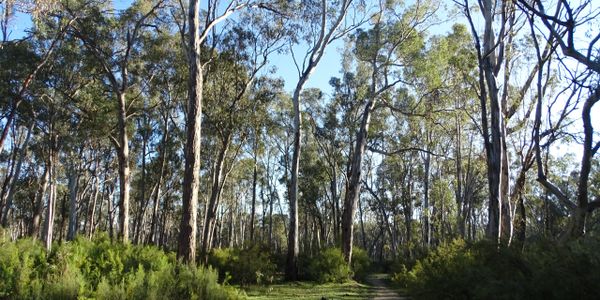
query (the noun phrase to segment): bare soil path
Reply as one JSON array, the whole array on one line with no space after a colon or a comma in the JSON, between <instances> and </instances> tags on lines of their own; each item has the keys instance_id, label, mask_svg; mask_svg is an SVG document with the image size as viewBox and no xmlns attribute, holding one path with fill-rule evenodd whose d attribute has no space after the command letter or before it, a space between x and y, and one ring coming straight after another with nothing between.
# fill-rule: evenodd
<instances>
[{"instance_id":1,"label":"bare soil path","mask_svg":"<svg viewBox=\"0 0 600 300\"><path fill-rule=\"evenodd\" d=\"M371 299L378 300L402 300L409 299L411 298L401 296L395 291L387 286L386 279L390 276L386 274L371 274L367 279L368 283L373 286L374 293L374 297Z\"/></svg>"}]
</instances>

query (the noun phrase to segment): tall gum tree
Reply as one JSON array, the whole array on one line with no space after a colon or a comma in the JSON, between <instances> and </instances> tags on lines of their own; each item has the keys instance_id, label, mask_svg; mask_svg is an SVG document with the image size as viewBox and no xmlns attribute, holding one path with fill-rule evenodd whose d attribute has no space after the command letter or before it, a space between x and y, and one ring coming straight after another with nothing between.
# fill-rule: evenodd
<instances>
[{"instance_id":1,"label":"tall gum tree","mask_svg":"<svg viewBox=\"0 0 600 300\"><path fill-rule=\"evenodd\" d=\"M196 259L196 249L198 197L200 178L201 125L202 111L203 88L205 68L211 63L211 55L207 55L208 59L203 60L202 49L210 35L215 34L215 26L227 19L236 12L249 7L262 7L260 3L253 1L227 1L223 3L217 0L209 0L205 12L201 13L200 0L189 0L187 8L181 6L181 9L187 10L187 24L180 24L179 27L187 52L189 69L186 126L186 139L184 151L185 161L184 177L183 182L182 214L179 233L178 250L177 254L178 258L188 263L194 263ZM187 25L187 43L185 39Z\"/></svg>"},{"instance_id":2,"label":"tall gum tree","mask_svg":"<svg viewBox=\"0 0 600 300\"><path fill-rule=\"evenodd\" d=\"M352 0L339 1L335 7L330 7L329 2L324 0L307 3L300 3L301 15L300 22L308 22L308 26L300 24L298 29L304 28L307 32L305 38L309 47L303 55L303 59L300 63L295 59L294 50L291 49L298 74L298 80L293 91L292 98L294 116L293 121L294 136L289 199L289 217L290 221L288 239L288 246L285 273L286 280L297 280L298 272L299 237L298 228L298 185L299 165L301 146L301 133L300 98L305 85L323 57L325 51L332 42L343 37L347 33L358 26L356 22L343 23L353 4Z\"/></svg>"},{"instance_id":3,"label":"tall gum tree","mask_svg":"<svg viewBox=\"0 0 600 300\"><path fill-rule=\"evenodd\" d=\"M368 31L361 31L357 36L355 52L358 60L365 64L369 71L369 77L368 90L363 101L364 105L359 118L360 122L349 162L350 166L343 205L342 221L341 244L342 251L347 261L351 264L354 232L354 217L358 206L362 183L362 167L368 141L368 134L373 112L377 103L384 100L386 95L394 87L405 81L400 70L420 48L422 42L421 29L429 18L433 16L436 9L435 4L418 1L403 13L398 12L401 7L394 3L381 3L373 20L373 27Z\"/></svg>"}]
</instances>

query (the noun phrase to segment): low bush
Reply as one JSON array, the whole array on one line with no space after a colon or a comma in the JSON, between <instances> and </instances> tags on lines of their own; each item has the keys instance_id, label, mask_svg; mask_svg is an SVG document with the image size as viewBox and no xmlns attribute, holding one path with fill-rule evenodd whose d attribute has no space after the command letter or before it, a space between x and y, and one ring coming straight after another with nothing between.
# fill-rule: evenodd
<instances>
[{"instance_id":1,"label":"low bush","mask_svg":"<svg viewBox=\"0 0 600 300\"><path fill-rule=\"evenodd\" d=\"M372 263L369 257L367 252L362 248L354 247L352 252L352 256L351 265L353 274L355 279L365 279L368 274L372 271Z\"/></svg>"},{"instance_id":2,"label":"low bush","mask_svg":"<svg viewBox=\"0 0 600 300\"><path fill-rule=\"evenodd\" d=\"M125 245L111 242L106 235L100 235L92 241L80 239L57 246L48 255L39 242L29 239L12 242L5 240L0 241L0 299L84 299L88 298L103 299L235 299L240 297L232 288L219 285L217 272L209 268L184 265L178 262L173 254L168 254L154 247Z\"/></svg>"},{"instance_id":3,"label":"low bush","mask_svg":"<svg viewBox=\"0 0 600 300\"><path fill-rule=\"evenodd\" d=\"M414 299L590 299L596 297L600 291L600 287L597 283L600 278L600 248L596 242L580 241L564 245L558 245L551 242L543 242L533 245L523 253L514 249L499 247L488 242L467 243L460 239L440 246L423 259L418 260L412 268L403 267L394 274L393 281L406 288Z\"/></svg>"},{"instance_id":4,"label":"low bush","mask_svg":"<svg viewBox=\"0 0 600 300\"><path fill-rule=\"evenodd\" d=\"M351 271L340 249L336 248L327 248L320 251L315 257L307 258L308 262L302 262L301 265L307 268L303 271L305 279L312 280L322 283L329 282L346 282L351 276Z\"/></svg>"},{"instance_id":5,"label":"low bush","mask_svg":"<svg viewBox=\"0 0 600 300\"><path fill-rule=\"evenodd\" d=\"M227 282L238 283L242 285L249 284L259 284L272 283L276 270L276 266L268 250L259 245L255 244L250 246L245 249L237 248L228 248L214 249L209 259L209 264L216 268L219 272L219 278L220 282Z\"/></svg>"}]
</instances>

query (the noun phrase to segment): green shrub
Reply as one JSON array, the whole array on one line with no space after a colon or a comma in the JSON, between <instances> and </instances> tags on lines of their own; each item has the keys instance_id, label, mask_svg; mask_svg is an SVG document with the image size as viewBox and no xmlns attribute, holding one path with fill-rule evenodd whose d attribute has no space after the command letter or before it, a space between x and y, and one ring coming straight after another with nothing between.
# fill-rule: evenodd
<instances>
[{"instance_id":1,"label":"green shrub","mask_svg":"<svg viewBox=\"0 0 600 300\"><path fill-rule=\"evenodd\" d=\"M209 259L209 264L213 266L219 270L219 280L222 282L233 282L243 284L254 283L258 284L271 283L273 279L276 270L276 266L273 262L273 258L270 256L269 251L258 245L252 245L246 249L234 248L230 248L214 249Z\"/></svg>"},{"instance_id":2,"label":"green shrub","mask_svg":"<svg viewBox=\"0 0 600 300\"><path fill-rule=\"evenodd\" d=\"M318 255L308 259L307 267L305 273L307 279L323 283L328 282L346 282L350 277L351 271L340 249L336 248L328 248L321 250Z\"/></svg>"},{"instance_id":3,"label":"green shrub","mask_svg":"<svg viewBox=\"0 0 600 300\"><path fill-rule=\"evenodd\" d=\"M394 274L393 280L400 285L408 288L410 294L416 299L592 299L600 292L600 287L596 284L600 278L600 256L598 244L584 241L580 241L565 245L556 245L551 242L544 242L534 245L523 253L513 249L509 249L485 242L470 244L458 240L439 246L426 257L417 261L412 269L403 268Z\"/></svg>"},{"instance_id":4,"label":"green shrub","mask_svg":"<svg viewBox=\"0 0 600 300\"><path fill-rule=\"evenodd\" d=\"M7 239L0 243L0 298L23 299L29 299L39 297L42 293L42 286L39 279L39 274L45 272L47 268L45 250L39 243L31 239L25 239L15 242L11 242Z\"/></svg>"},{"instance_id":5,"label":"green shrub","mask_svg":"<svg viewBox=\"0 0 600 300\"><path fill-rule=\"evenodd\" d=\"M364 279L370 273L372 264L371 260L368 255L368 254L363 248L354 247L352 253L352 261L351 259L352 270L354 274L354 278L360 279Z\"/></svg>"},{"instance_id":6,"label":"green shrub","mask_svg":"<svg viewBox=\"0 0 600 300\"><path fill-rule=\"evenodd\" d=\"M242 297L230 287L223 287L217 283L217 272L209 268L184 265L178 262L173 254L168 254L154 247L125 245L111 242L106 235L100 235L92 241L82 238L54 247L53 251L47 255L45 250L39 242L28 239L12 242L5 239L0 240L0 299L177 299L234 299Z\"/></svg>"}]
</instances>

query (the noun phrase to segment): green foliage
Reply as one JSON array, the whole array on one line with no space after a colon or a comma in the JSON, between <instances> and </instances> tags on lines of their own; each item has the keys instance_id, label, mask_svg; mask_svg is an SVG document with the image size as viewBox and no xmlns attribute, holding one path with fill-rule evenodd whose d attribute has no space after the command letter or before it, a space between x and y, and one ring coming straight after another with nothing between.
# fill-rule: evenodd
<instances>
[{"instance_id":1,"label":"green foliage","mask_svg":"<svg viewBox=\"0 0 600 300\"><path fill-rule=\"evenodd\" d=\"M411 270L403 266L394 274L393 281L408 289L411 296L417 299L591 299L600 292L600 287L596 284L600 279L600 275L597 271L600 266L600 244L596 241L580 241L565 245L557 245L550 242L541 242L532 246L522 253L510 248L501 247L485 242L469 244L460 239L439 247L428 256L418 261Z\"/></svg>"},{"instance_id":2,"label":"green foliage","mask_svg":"<svg viewBox=\"0 0 600 300\"><path fill-rule=\"evenodd\" d=\"M15 242L11 242L3 240L0 244L0 298L11 297L17 299L26 299L39 297L41 293L41 286L38 274L47 271L45 251L40 244L30 239L26 239ZM13 297L13 295L18 295L17 297Z\"/></svg>"},{"instance_id":3,"label":"green foliage","mask_svg":"<svg viewBox=\"0 0 600 300\"><path fill-rule=\"evenodd\" d=\"M268 250L256 244L245 249L237 248L228 248L214 249L209 259L209 264L219 270L219 277L220 281L225 282L229 281L242 284L242 285L255 283L257 284L272 283L276 270L276 266L273 259L270 255Z\"/></svg>"},{"instance_id":4,"label":"green foliage","mask_svg":"<svg viewBox=\"0 0 600 300\"><path fill-rule=\"evenodd\" d=\"M221 286L217 283L217 272L209 268L184 265L178 262L173 254L168 254L154 247L125 245L112 243L105 235L100 235L92 241L80 238L57 247L47 255L42 245L34 240L26 239L15 242L0 240L0 299L76 299L85 298L108 299L234 299L240 296L230 288Z\"/></svg>"},{"instance_id":5,"label":"green foliage","mask_svg":"<svg viewBox=\"0 0 600 300\"><path fill-rule=\"evenodd\" d=\"M307 265L305 272L306 279L313 280L321 283L330 282L346 282L351 276L351 271L340 249L338 248L326 248L313 257L308 260L307 264L300 264L303 265Z\"/></svg>"},{"instance_id":6,"label":"green foliage","mask_svg":"<svg viewBox=\"0 0 600 300\"><path fill-rule=\"evenodd\" d=\"M365 279L367 275L371 272L372 268L371 269L372 263L369 257L367 252L362 248L354 247L352 253L352 259L351 264L352 270L354 274L354 278L361 279Z\"/></svg>"}]
</instances>

